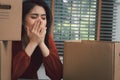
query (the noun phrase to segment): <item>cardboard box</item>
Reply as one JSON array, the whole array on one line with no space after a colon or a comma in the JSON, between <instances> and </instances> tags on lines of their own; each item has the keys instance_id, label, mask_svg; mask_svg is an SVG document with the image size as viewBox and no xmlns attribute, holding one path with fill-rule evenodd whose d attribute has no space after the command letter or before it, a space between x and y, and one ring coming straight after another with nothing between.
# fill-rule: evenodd
<instances>
[{"instance_id":1,"label":"cardboard box","mask_svg":"<svg viewBox=\"0 0 120 80\"><path fill-rule=\"evenodd\" d=\"M66 80L120 80L120 43L118 42L114 42L96 41L90 41L86 40L80 41L69 40L64 42L64 48L63 67L63 79Z\"/></svg>"},{"instance_id":2,"label":"cardboard box","mask_svg":"<svg viewBox=\"0 0 120 80\"><path fill-rule=\"evenodd\" d=\"M11 80L11 56L12 56L11 52L11 48L12 42L10 41L6 42L0 41L0 80Z\"/></svg>"},{"instance_id":3,"label":"cardboard box","mask_svg":"<svg viewBox=\"0 0 120 80\"><path fill-rule=\"evenodd\" d=\"M21 38L21 26L22 22L21 24L22 20L22 0L4 0L0 1L0 40L20 40Z\"/></svg>"}]
</instances>

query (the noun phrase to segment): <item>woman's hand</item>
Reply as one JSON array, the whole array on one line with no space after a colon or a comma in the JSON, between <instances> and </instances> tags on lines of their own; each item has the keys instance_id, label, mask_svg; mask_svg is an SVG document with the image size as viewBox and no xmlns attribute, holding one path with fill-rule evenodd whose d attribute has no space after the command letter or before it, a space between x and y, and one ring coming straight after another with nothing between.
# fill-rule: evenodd
<instances>
[{"instance_id":1,"label":"woman's hand","mask_svg":"<svg viewBox=\"0 0 120 80\"><path fill-rule=\"evenodd\" d=\"M26 27L27 29L27 34L29 38L29 42L25 49L25 50L29 57L30 56L31 56L33 52L37 45L39 45L42 50L44 53L44 46L46 48L48 47L46 47L46 45L43 46L43 44L46 44L44 42L45 37L46 33L46 26L45 28L46 25L39 20L37 20L32 27L28 26ZM47 55L49 53L48 50L48 48L47 50ZM40 45L41 45L42 46L40 46ZM45 53L46 53L46 52L45 51ZM45 49L45 50L46 50L46 49Z\"/></svg>"},{"instance_id":2,"label":"woman's hand","mask_svg":"<svg viewBox=\"0 0 120 80\"><path fill-rule=\"evenodd\" d=\"M27 28L27 34L30 40L30 42L33 42L37 44L37 45L43 43L45 38L46 32L46 26L45 28L46 25L42 22L39 20L37 20L32 27L31 29L28 25L26 28Z\"/></svg>"}]
</instances>

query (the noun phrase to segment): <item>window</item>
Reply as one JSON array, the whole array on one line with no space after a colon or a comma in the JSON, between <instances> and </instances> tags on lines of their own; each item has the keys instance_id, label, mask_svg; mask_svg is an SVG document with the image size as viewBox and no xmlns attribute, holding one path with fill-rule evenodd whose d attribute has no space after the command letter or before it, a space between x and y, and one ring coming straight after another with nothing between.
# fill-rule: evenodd
<instances>
[{"instance_id":1,"label":"window","mask_svg":"<svg viewBox=\"0 0 120 80\"><path fill-rule=\"evenodd\" d=\"M55 12L54 19L55 17L54 22L54 37L58 48L60 53L63 53L63 46L64 40L95 40L96 22L97 21L96 18L97 1L98 0L55 0Z\"/></svg>"},{"instance_id":2,"label":"window","mask_svg":"<svg viewBox=\"0 0 120 80\"><path fill-rule=\"evenodd\" d=\"M116 0L55 0L54 3L55 5L54 10L54 37L58 50L61 55L63 54L64 42L66 40L96 40L97 37L101 38L100 39L100 40L111 41L113 40L115 35L114 35L116 27L115 23L116 19ZM97 14L100 12L102 14ZM98 37L97 34L100 34ZM100 26L97 25L99 24ZM98 18L99 17L101 18ZM99 27L101 28L98 28ZM99 29L101 30L98 30Z\"/></svg>"}]
</instances>

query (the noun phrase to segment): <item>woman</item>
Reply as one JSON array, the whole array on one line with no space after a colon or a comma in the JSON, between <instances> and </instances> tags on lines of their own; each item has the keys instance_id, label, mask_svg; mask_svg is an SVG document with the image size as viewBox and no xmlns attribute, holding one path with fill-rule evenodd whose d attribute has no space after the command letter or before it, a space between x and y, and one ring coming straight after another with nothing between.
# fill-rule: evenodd
<instances>
[{"instance_id":1,"label":"woman","mask_svg":"<svg viewBox=\"0 0 120 80\"><path fill-rule=\"evenodd\" d=\"M52 80L60 80L62 77L62 64L59 58L59 56L54 42L52 36L51 37L49 30L50 32L51 20L51 13L47 5L41 0L29 0L23 2L23 8L22 25L22 40L20 41L13 41L12 48L12 54L13 52L12 59L12 80L23 79L38 79L37 72L42 63L43 63L45 68L46 74Z\"/></svg>"}]
</instances>

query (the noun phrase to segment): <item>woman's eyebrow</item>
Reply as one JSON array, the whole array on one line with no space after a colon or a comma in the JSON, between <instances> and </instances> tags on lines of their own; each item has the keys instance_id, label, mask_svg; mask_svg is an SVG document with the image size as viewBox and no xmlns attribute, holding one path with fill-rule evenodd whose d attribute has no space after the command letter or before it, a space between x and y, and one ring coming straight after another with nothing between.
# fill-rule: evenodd
<instances>
[{"instance_id":1,"label":"woman's eyebrow","mask_svg":"<svg viewBox=\"0 0 120 80\"><path fill-rule=\"evenodd\" d=\"M35 13L31 13L30 15L34 15L38 16L40 14Z\"/></svg>"},{"instance_id":2,"label":"woman's eyebrow","mask_svg":"<svg viewBox=\"0 0 120 80\"><path fill-rule=\"evenodd\" d=\"M46 14L42 14L41 16L46 16Z\"/></svg>"},{"instance_id":3,"label":"woman's eyebrow","mask_svg":"<svg viewBox=\"0 0 120 80\"><path fill-rule=\"evenodd\" d=\"M32 13L29 15L34 15L38 16L40 15L36 13ZM46 14L41 14L41 16L46 16Z\"/></svg>"}]
</instances>

